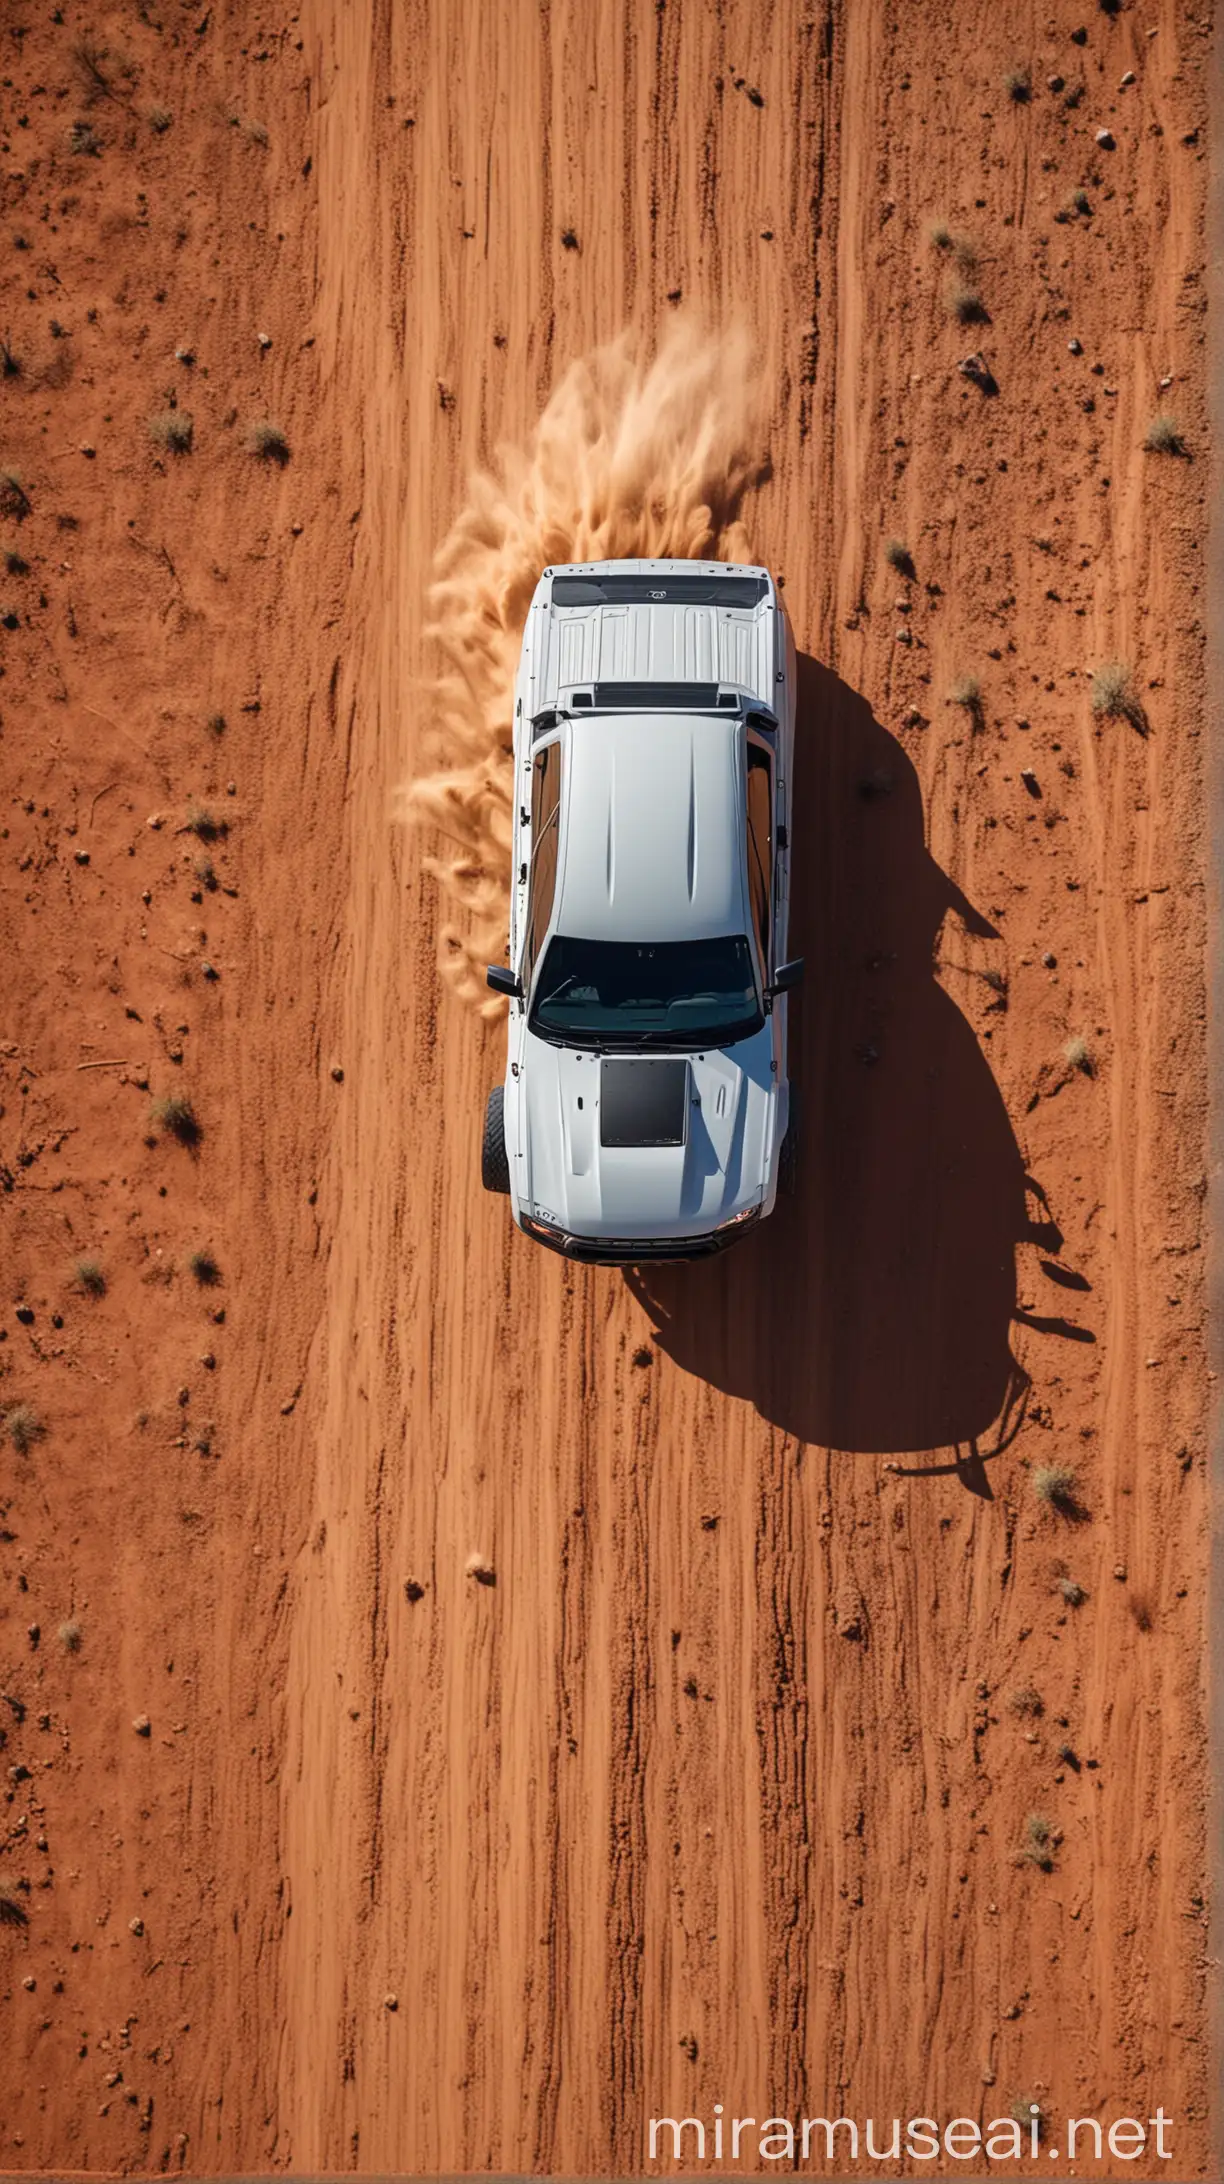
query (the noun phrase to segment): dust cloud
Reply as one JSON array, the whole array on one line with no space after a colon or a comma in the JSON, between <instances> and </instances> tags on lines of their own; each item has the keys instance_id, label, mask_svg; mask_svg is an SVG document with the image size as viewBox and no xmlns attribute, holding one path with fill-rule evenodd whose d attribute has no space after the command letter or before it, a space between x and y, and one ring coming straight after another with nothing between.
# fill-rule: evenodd
<instances>
[{"instance_id":1,"label":"dust cloud","mask_svg":"<svg viewBox=\"0 0 1224 2184\"><path fill-rule=\"evenodd\" d=\"M443 838L446 849L423 860L441 884L446 920L439 931L439 964L455 995L487 1017L500 1015L505 1003L487 993L483 967L505 953L511 837L512 695L523 625L538 576L551 563L643 557L753 559L740 511L744 493L763 473L763 429L750 340L742 331L714 335L690 320L674 322L653 352L630 332L572 364L549 399L527 447L502 447L493 469L472 476L464 505L435 559L426 636L442 654L442 667L424 684L437 770L400 787L396 808L405 821Z\"/></svg>"}]
</instances>

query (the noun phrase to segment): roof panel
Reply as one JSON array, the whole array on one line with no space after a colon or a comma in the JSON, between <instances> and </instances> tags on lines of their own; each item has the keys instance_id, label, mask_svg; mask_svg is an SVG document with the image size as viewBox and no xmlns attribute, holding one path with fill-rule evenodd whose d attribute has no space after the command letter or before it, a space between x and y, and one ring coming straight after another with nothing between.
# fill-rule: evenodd
<instances>
[{"instance_id":1,"label":"roof panel","mask_svg":"<svg viewBox=\"0 0 1224 2184\"><path fill-rule=\"evenodd\" d=\"M743 826L740 788L742 724L739 720L671 714L602 715L566 726L566 818L558 892L558 929L573 937L658 941L738 933L747 930L743 875Z\"/></svg>"}]
</instances>

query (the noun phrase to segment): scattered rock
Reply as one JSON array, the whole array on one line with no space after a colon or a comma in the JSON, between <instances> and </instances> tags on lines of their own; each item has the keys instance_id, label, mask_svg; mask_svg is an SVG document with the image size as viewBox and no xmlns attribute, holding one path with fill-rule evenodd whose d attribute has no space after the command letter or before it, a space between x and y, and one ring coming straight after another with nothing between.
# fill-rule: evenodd
<instances>
[{"instance_id":1,"label":"scattered rock","mask_svg":"<svg viewBox=\"0 0 1224 2184\"><path fill-rule=\"evenodd\" d=\"M1123 73L1120 79L1119 89L1124 89L1134 84L1136 80L1135 70L1128 70Z\"/></svg>"},{"instance_id":2,"label":"scattered rock","mask_svg":"<svg viewBox=\"0 0 1224 2184\"><path fill-rule=\"evenodd\" d=\"M331 1067L330 1074L333 1081L338 1084L344 1081L344 1071L342 1066L335 1062Z\"/></svg>"},{"instance_id":3,"label":"scattered rock","mask_svg":"<svg viewBox=\"0 0 1224 2184\"><path fill-rule=\"evenodd\" d=\"M20 1323L27 1326L33 1323L35 1316L33 1309L27 1305L22 1304L16 1307L16 1317Z\"/></svg>"},{"instance_id":4,"label":"scattered rock","mask_svg":"<svg viewBox=\"0 0 1224 2184\"><path fill-rule=\"evenodd\" d=\"M424 1584L413 1578L407 1578L404 1583L404 1591L406 1599L412 1604L419 1602L425 1595L426 1588Z\"/></svg>"},{"instance_id":5,"label":"scattered rock","mask_svg":"<svg viewBox=\"0 0 1224 2184\"><path fill-rule=\"evenodd\" d=\"M1111 131L1106 128L1100 128L1095 133L1095 141L1098 147L1105 150L1115 149L1115 140Z\"/></svg>"},{"instance_id":6,"label":"scattered rock","mask_svg":"<svg viewBox=\"0 0 1224 2184\"><path fill-rule=\"evenodd\" d=\"M1077 338L1073 338L1068 341L1067 347L1070 353L1075 356L1082 354L1082 344Z\"/></svg>"},{"instance_id":7,"label":"scattered rock","mask_svg":"<svg viewBox=\"0 0 1224 2184\"><path fill-rule=\"evenodd\" d=\"M144 1924L142 1919L138 1915L129 1921L129 1931L134 1935L138 1937L143 1936L144 1932Z\"/></svg>"},{"instance_id":8,"label":"scattered rock","mask_svg":"<svg viewBox=\"0 0 1224 2184\"><path fill-rule=\"evenodd\" d=\"M142 1714L133 1719L132 1728L137 1735L147 1739L151 1736L151 1719L146 1715Z\"/></svg>"},{"instance_id":9,"label":"scattered rock","mask_svg":"<svg viewBox=\"0 0 1224 2184\"><path fill-rule=\"evenodd\" d=\"M1043 965L1048 969L1052 969L1057 967L1057 956L1051 951L1047 951L1043 953L1042 960Z\"/></svg>"},{"instance_id":10,"label":"scattered rock","mask_svg":"<svg viewBox=\"0 0 1224 2184\"><path fill-rule=\"evenodd\" d=\"M495 1569L489 1561L478 1553L473 1553L468 1558L465 1566L466 1574L482 1586L493 1587L497 1582Z\"/></svg>"},{"instance_id":11,"label":"scattered rock","mask_svg":"<svg viewBox=\"0 0 1224 2184\"><path fill-rule=\"evenodd\" d=\"M268 333L260 332L257 336L258 346L265 352L271 348L272 344L272 338Z\"/></svg>"},{"instance_id":12,"label":"scattered rock","mask_svg":"<svg viewBox=\"0 0 1224 2184\"><path fill-rule=\"evenodd\" d=\"M1126 1563L1120 1562L1115 1565L1112 1573L1115 1579L1120 1582L1125 1582L1128 1574Z\"/></svg>"},{"instance_id":13,"label":"scattered rock","mask_svg":"<svg viewBox=\"0 0 1224 2184\"><path fill-rule=\"evenodd\" d=\"M388 2012L395 2013L398 2008L398 1996L393 1992L388 1992L384 1998L384 2006Z\"/></svg>"},{"instance_id":14,"label":"scattered rock","mask_svg":"<svg viewBox=\"0 0 1224 2184\"><path fill-rule=\"evenodd\" d=\"M74 861L80 866L87 866L90 862L90 852L83 850L77 850L74 854Z\"/></svg>"}]
</instances>

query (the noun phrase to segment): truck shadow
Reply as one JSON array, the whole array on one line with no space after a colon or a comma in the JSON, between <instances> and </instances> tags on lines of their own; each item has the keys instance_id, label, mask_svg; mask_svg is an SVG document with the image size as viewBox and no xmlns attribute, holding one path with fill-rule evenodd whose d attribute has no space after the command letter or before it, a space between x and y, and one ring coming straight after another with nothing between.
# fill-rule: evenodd
<instances>
[{"instance_id":1,"label":"truck shadow","mask_svg":"<svg viewBox=\"0 0 1224 2184\"><path fill-rule=\"evenodd\" d=\"M919 782L913 766L861 697L815 660L801 656L793 803L790 952L806 956L806 983L790 1007L791 1070L801 1096L800 1188L758 1233L717 1260L631 1270L625 1278L652 1320L658 1345L679 1363L805 1441L849 1451L895 1454L948 1449L967 1483L988 1494L982 1462L1019 1428L1029 1383L1010 1346L1016 1303L1015 1246L1025 1240L1057 1252L1062 1239L1025 1165L978 1037L935 978L935 949L942 927L957 960L969 959L1004 1003L1000 937L927 853Z\"/></svg>"}]
</instances>

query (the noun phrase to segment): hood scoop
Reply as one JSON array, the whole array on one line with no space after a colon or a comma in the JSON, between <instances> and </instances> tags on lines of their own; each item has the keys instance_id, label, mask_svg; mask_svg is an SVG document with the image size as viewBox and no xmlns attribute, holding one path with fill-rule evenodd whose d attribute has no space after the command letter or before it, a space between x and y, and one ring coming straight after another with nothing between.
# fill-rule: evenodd
<instances>
[{"instance_id":1,"label":"hood scoop","mask_svg":"<svg viewBox=\"0 0 1224 2184\"><path fill-rule=\"evenodd\" d=\"M637 1148L682 1146L686 1140L690 1072L687 1060L672 1058L602 1059L600 1075L600 1145L605 1148Z\"/></svg>"}]
</instances>

